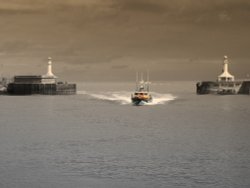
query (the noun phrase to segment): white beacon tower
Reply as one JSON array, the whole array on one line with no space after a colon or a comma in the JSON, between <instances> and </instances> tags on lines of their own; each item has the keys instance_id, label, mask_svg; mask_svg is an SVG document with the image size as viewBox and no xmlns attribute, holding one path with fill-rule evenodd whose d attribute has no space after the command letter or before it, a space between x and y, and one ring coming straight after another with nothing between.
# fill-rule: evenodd
<instances>
[{"instance_id":1,"label":"white beacon tower","mask_svg":"<svg viewBox=\"0 0 250 188\"><path fill-rule=\"evenodd\" d=\"M224 60L222 74L221 73L218 77L218 81L223 81L227 82L234 81L234 76L229 73L228 70L228 62L229 64L228 59L228 57L226 56L224 56Z\"/></svg>"},{"instance_id":2,"label":"white beacon tower","mask_svg":"<svg viewBox=\"0 0 250 188\"><path fill-rule=\"evenodd\" d=\"M46 76L49 77L55 77L53 78L57 77L52 73L52 59L50 56L48 59L48 65L47 72Z\"/></svg>"}]
</instances>

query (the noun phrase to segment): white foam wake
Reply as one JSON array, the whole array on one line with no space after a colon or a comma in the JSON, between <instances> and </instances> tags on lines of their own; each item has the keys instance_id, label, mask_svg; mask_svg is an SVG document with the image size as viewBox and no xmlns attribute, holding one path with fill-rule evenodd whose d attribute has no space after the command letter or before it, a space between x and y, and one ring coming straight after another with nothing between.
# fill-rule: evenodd
<instances>
[{"instance_id":1,"label":"white foam wake","mask_svg":"<svg viewBox=\"0 0 250 188\"><path fill-rule=\"evenodd\" d=\"M78 96L79 95L84 95L88 93L85 91L77 91Z\"/></svg>"},{"instance_id":2,"label":"white foam wake","mask_svg":"<svg viewBox=\"0 0 250 188\"><path fill-rule=\"evenodd\" d=\"M108 92L96 93L92 93L84 91L79 91L78 94L84 94L88 95L93 98L99 100L109 101L116 102L123 105L130 104L131 104L131 92L124 91L114 92ZM153 101L148 103L143 103L143 105L155 105L164 104L168 102L168 101L175 100L176 98L176 97L170 94L164 94L153 92L151 94L153 98Z\"/></svg>"},{"instance_id":3,"label":"white foam wake","mask_svg":"<svg viewBox=\"0 0 250 188\"><path fill-rule=\"evenodd\" d=\"M168 102L169 101L175 100L177 97L172 95L173 94L164 94L153 92L151 93L153 100L151 103L146 103L146 105L155 105L164 104Z\"/></svg>"},{"instance_id":4,"label":"white foam wake","mask_svg":"<svg viewBox=\"0 0 250 188\"><path fill-rule=\"evenodd\" d=\"M128 95L128 96L123 93L115 92L105 92L107 93L97 94L88 94L91 96L97 99L109 101L119 102L119 103L124 105L127 104L131 103L130 95Z\"/></svg>"}]
</instances>

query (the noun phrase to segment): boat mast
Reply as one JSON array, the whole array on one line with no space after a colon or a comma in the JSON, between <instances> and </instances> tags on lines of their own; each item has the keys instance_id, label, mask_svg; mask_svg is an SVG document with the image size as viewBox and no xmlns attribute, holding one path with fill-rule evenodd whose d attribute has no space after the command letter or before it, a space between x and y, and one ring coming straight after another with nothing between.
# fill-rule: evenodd
<instances>
[{"instance_id":1,"label":"boat mast","mask_svg":"<svg viewBox=\"0 0 250 188\"><path fill-rule=\"evenodd\" d=\"M138 91L138 81L139 83L138 78L139 76L137 71L136 74L136 91Z\"/></svg>"},{"instance_id":2,"label":"boat mast","mask_svg":"<svg viewBox=\"0 0 250 188\"><path fill-rule=\"evenodd\" d=\"M141 73L141 82L145 81L143 79L143 73Z\"/></svg>"},{"instance_id":3,"label":"boat mast","mask_svg":"<svg viewBox=\"0 0 250 188\"><path fill-rule=\"evenodd\" d=\"M144 75L142 71L141 76L140 87L140 91L143 91L145 88Z\"/></svg>"},{"instance_id":4,"label":"boat mast","mask_svg":"<svg viewBox=\"0 0 250 188\"><path fill-rule=\"evenodd\" d=\"M147 70L147 90L149 93L149 70Z\"/></svg>"}]
</instances>

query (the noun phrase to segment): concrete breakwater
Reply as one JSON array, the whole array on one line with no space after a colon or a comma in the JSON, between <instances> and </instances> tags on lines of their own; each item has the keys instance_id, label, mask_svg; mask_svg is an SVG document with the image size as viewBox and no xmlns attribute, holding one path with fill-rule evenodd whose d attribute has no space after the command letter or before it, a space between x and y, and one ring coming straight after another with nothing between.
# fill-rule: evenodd
<instances>
[{"instance_id":1,"label":"concrete breakwater","mask_svg":"<svg viewBox=\"0 0 250 188\"><path fill-rule=\"evenodd\" d=\"M51 95L69 95L76 94L77 89L76 84L72 83L62 82L58 82L57 80L57 76L55 76L52 72L52 63L51 58L48 58L48 69L46 74L44 75L24 75L14 76L13 81L12 81L7 84L3 84L6 86L2 88L3 93L13 95L30 95L34 94Z\"/></svg>"},{"instance_id":2,"label":"concrete breakwater","mask_svg":"<svg viewBox=\"0 0 250 188\"><path fill-rule=\"evenodd\" d=\"M203 82L198 82L196 85L196 93L199 94L250 94L250 81L243 81L225 82L207 81L201 81Z\"/></svg>"},{"instance_id":3,"label":"concrete breakwater","mask_svg":"<svg viewBox=\"0 0 250 188\"><path fill-rule=\"evenodd\" d=\"M250 94L250 81L245 81L235 80L235 77L231 74L229 73L228 68L229 61L227 56L224 56L223 66L222 73L218 76L216 81L202 81L197 83L196 86L196 93L199 94L246 94Z\"/></svg>"},{"instance_id":4,"label":"concrete breakwater","mask_svg":"<svg viewBox=\"0 0 250 188\"><path fill-rule=\"evenodd\" d=\"M49 84L23 84L9 83L7 89L7 94L16 95L30 95L34 94L51 95L69 95L76 94L76 84L61 83Z\"/></svg>"}]
</instances>

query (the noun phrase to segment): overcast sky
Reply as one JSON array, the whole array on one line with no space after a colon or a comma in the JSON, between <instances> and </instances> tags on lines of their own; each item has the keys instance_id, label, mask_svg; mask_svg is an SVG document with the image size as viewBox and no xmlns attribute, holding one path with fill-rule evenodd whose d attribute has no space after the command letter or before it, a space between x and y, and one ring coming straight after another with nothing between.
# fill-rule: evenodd
<instances>
[{"instance_id":1,"label":"overcast sky","mask_svg":"<svg viewBox=\"0 0 250 188\"><path fill-rule=\"evenodd\" d=\"M228 54L230 63L229 68L231 73L238 78L245 78L250 72L250 0L244 0L120 0L7 0L0 0L0 73L4 76L11 76L15 74L42 74L46 72L47 57L51 56L53 60L53 71L59 78L74 81L100 81L104 80L111 81L134 80L135 71L150 71L152 81L157 80L213 80L221 72L223 56Z\"/></svg>"}]
</instances>

